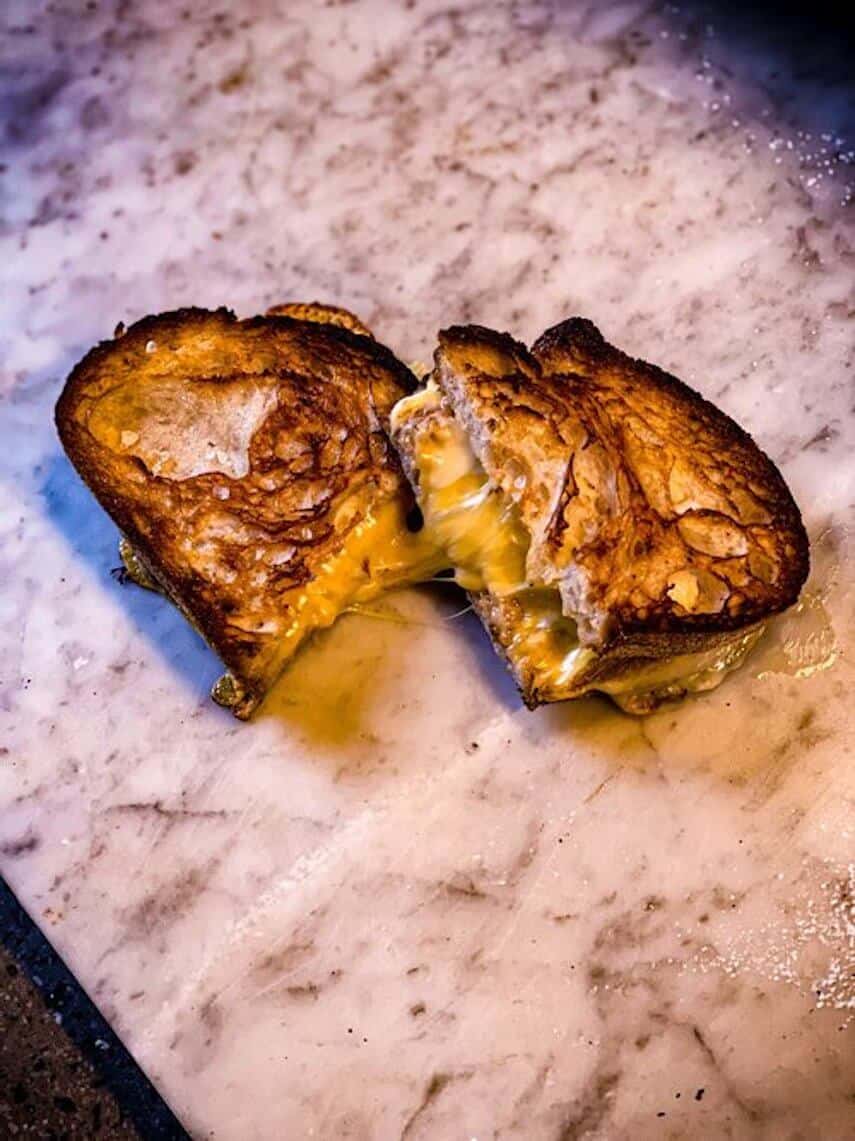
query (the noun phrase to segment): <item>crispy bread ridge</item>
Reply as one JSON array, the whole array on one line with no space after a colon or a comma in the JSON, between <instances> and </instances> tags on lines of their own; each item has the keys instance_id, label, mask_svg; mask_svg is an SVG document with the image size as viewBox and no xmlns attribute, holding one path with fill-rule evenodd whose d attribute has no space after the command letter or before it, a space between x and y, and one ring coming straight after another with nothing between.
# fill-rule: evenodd
<instances>
[{"instance_id":1,"label":"crispy bread ridge","mask_svg":"<svg viewBox=\"0 0 855 1141\"><path fill-rule=\"evenodd\" d=\"M561 590L565 612L576 616L582 644L605 647L637 635L667 634L671 643L677 635L743 629L794 603L809 569L807 538L796 506L778 470L739 426L679 380L608 345L590 322L575 318L557 325L536 342L531 353L508 336L470 325L441 331L434 376L468 433L476 454L492 479L516 502L532 540L528 563L532 578Z\"/></svg>"},{"instance_id":2,"label":"crispy bread ridge","mask_svg":"<svg viewBox=\"0 0 855 1141\"><path fill-rule=\"evenodd\" d=\"M373 333L356 315L343 308L315 301L310 303L297 302L283 303L271 307L266 310L266 316L285 316L303 320L338 326L373 339Z\"/></svg>"},{"instance_id":3,"label":"crispy bread ridge","mask_svg":"<svg viewBox=\"0 0 855 1141\"><path fill-rule=\"evenodd\" d=\"M368 336L336 325L277 315L238 320L231 311L189 308L147 317L90 351L71 372L56 407L56 429L73 464L159 584L215 650L239 684L240 700L233 712L248 717L282 669L275 644L300 589L337 552L366 515L388 500L413 499L385 430L392 404L415 387L415 379L390 351Z\"/></svg>"}]
</instances>

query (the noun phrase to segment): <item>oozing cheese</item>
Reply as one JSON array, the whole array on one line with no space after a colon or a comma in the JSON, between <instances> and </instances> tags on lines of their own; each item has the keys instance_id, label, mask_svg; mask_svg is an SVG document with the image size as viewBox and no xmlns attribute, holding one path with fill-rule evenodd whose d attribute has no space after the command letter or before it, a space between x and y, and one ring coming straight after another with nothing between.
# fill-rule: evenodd
<instances>
[{"instance_id":1,"label":"oozing cheese","mask_svg":"<svg viewBox=\"0 0 855 1141\"><path fill-rule=\"evenodd\" d=\"M532 589L527 580L526 561L529 539L514 503L491 482L473 452L465 432L451 415L444 415L425 422L415 438L415 457L419 478L419 499L425 522L424 530L446 553L459 585L473 592L486 590L496 597L513 596L520 610L508 648L509 657L535 667L538 689L566 688L582 663L593 655L578 646L575 623L562 613L559 592L549 589ZM393 411L392 426L395 431L410 419L440 409L441 395L431 383L427 388L399 402Z\"/></svg>"},{"instance_id":2,"label":"oozing cheese","mask_svg":"<svg viewBox=\"0 0 855 1141\"><path fill-rule=\"evenodd\" d=\"M388 589L423 581L447 566L447 559L434 540L424 529L416 533L408 530L400 504L396 501L386 503L375 513L370 514L353 529L342 549L319 567L311 581L302 590L290 613L290 621L284 632L284 642L300 641L308 631L330 625L348 606L369 601Z\"/></svg>"},{"instance_id":3,"label":"oozing cheese","mask_svg":"<svg viewBox=\"0 0 855 1141\"><path fill-rule=\"evenodd\" d=\"M507 650L511 660L523 660L534 667L538 693L543 700L558 700L565 696L582 668L595 658L595 652L578 644L576 624L562 612L560 594L555 590L534 588L520 592L516 599L520 606L519 618L514 624Z\"/></svg>"},{"instance_id":4,"label":"oozing cheese","mask_svg":"<svg viewBox=\"0 0 855 1141\"><path fill-rule=\"evenodd\" d=\"M412 533L408 530L401 503L396 500L384 504L353 528L342 549L319 567L310 582L296 591L289 606L275 615L268 631L272 636L273 656L268 668L274 677L291 658L302 641L314 631L330 626L338 616L354 604L370 601L388 589L423 581L447 566L447 560L427 532ZM212 695L219 703L229 706L237 705L244 697L232 675L224 675L213 688Z\"/></svg>"},{"instance_id":5,"label":"oozing cheese","mask_svg":"<svg viewBox=\"0 0 855 1141\"><path fill-rule=\"evenodd\" d=\"M729 640L713 649L675 656L665 660L645 664L620 676L597 683L596 689L609 694L625 711L644 714L665 698L681 696L685 693L698 693L716 688L730 672L739 667L764 632L765 624L759 624L746 630L735 632Z\"/></svg>"},{"instance_id":6,"label":"oozing cheese","mask_svg":"<svg viewBox=\"0 0 855 1141\"><path fill-rule=\"evenodd\" d=\"M528 582L525 561L530 540L513 503L490 480L474 454L465 432L451 414L427 415L441 409L441 394L432 382L424 389L399 402L392 414L393 432L415 418L421 422L414 436L414 459L418 470L419 498L428 537L445 552L460 585L474 592L486 590L496 597L512 596L519 607L505 648L510 659L532 676L533 686L541 700L558 700L570 696L583 672L597 660L597 650L579 645L574 621L563 613L559 591ZM620 706L632 712L646 712L664 698L713 688L741 663L762 632L762 626L738 633L716 648L653 662L646 660L618 675L593 682L590 687L609 693Z\"/></svg>"},{"instance_id":7,"label":"oozing cheese","mask_svg":"<svg viewBox=\"0 0 855 1141\"><path fill-rule=\"evenodd\" d=\"M486 589L500 597L521 590L526 584L525 561L529 540L517 517L516 508L499 489L491 486L483 469L476 461L463 432L454 420L433 426L420 437L418 452L419 479L425 530L446 554L460 585L468 590L478 591Z\"/></svg>"}]
</instances>

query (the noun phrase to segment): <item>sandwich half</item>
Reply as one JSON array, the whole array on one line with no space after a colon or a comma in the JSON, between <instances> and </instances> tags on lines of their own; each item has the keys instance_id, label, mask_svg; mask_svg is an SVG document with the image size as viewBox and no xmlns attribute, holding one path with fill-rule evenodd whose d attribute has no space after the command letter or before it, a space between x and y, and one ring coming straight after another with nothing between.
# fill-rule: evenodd
<instances>
[{"instance_id":1,"label":"sandwich half","mask_svg":"<svg viewBox=\"0 0 855 1141\"><path fill-rule=\"evenodd\" d=\"M263 316L240 321L228 310L185 309L147 317L90 351L71 373L56 407L56 426L70 460L123 535L121 549L131 578L160 590L178 607L218 654L229 672L214 686L213 697L243 719L249 716L305 639L315 630L330 625L341 612L387 589L432 576L445 559L425 536L407 527L414 499L386 433L391 407L415 387L415 377L347 311L318 305L288 305Z\"/></svg>"},{"instance_id":2,"label":"sandwich half","mask_svg":"<svg viewBox=\"0 0 855 1141\"><path fill-rule=\"evenodd\" d=\"M809 568L808 542L798 509L777 468L736 423L679 380L610 346L591 322L574 317L545 332L529 350L509 336L478 326L452 327L440 333L434 368L426 387L402 399L391 412L392 436L417 495L428 536L442 549L530 707L602 690L630 713L647 713L663 700L714 687L741 662L762 633L767 618L795 602Z\"/></svg>"}]
</instances>

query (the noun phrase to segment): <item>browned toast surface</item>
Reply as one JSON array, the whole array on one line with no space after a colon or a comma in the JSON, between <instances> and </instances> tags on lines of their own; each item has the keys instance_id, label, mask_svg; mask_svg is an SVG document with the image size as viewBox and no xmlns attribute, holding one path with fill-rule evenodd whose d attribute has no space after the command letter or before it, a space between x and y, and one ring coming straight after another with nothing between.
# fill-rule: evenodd
<instances>
[{"instance_id":1,"label":"browned toast surface","mask_svg":"<svg viewBox=\"0 0 855 1141\"><path fill-rule=\"evenodd\" d=\"M793 604L808 572L808 543L798 510L777 468L735 422L677 379L608 345L590 322L574 318L547 331L530 351L505 335L469 325L441 332L435 374L491 479L515 500L532 539L528 562L533 578L561 589L566 611L577 615L582 642L602 645L634 633L738 630Z\"/></svg>"},{"instance_id":2,"label":"browned toast surface","mask_svg":"<svg viewBox=\"0 0 855 1141\"><path fill-rule=\"evenodd\" d=\"M400 503L402 515L413 501L384 429L392 404L414 386L414 377L389 351L368 336L331 324L278 315L239 320L228 310L185 309L142 319L117 338L93 348L71 373L55 410L59 435L75 467L165 591L209 641L238 682L244 696L240 713L249 713L282 668L281 642L300 607L303 588L327 568L362 524L387 503Z\"/></svg>"},{"instance_id":3,"label":"browned toast surface","mask_svg":"<svg viewBox=\"0 0 855 1141\"><path fill-rule=\"evenodd\" d=\"M778 470L739 426L679 380L608 345L590 321L571 318L541 336L530 351L509 336L480 326L456 326L440 332L433 373L425 390L399 404L392 417L392 434L431 529L446 552L498 651L505 657L529 706L602 689L630 712L646 713L663 699L712 688L740 664L762 633L765 619L795 602L808 570L808 543L799 512Z\"/></svg>"}]
</instances>

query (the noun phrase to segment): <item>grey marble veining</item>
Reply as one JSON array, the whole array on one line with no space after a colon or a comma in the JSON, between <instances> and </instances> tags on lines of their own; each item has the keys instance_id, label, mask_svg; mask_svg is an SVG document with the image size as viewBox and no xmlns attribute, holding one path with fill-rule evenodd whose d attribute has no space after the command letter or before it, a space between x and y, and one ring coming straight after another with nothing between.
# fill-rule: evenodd
<instances>
[{"instance_id":1,"label":"grey marble veining","mask_svg":"<svg viewBox=\"0 0 855 1141\"><path fill-rule=\"evenodd\" d=\"M759 40L707 7L552 3L448 5L314 4L6 6L3 71L0 531L0 867L195 1135L223 1139L283 1138L779 1138L852 1136L855 885L851 693L853 628L851 89L810 40L794 52L776 28ZM528 339L572 312L592 317L611 340L676 372L740 420L783 468L812 536L813 572L801 605L775 623L747 666L715 693L635 720L597 699L526 713L477 626L440 587L395 595L372 617L348 616L300 657L255 722L239 726L205 697L218 663L163 600L114 581L115 531L70 470L52 430L52 406L70 364L120 321L183 304L230 305L244 315L279 300L318 298L351 307L407 360L428 358L439 325L475 319Z\"/></svg>"}]
</instances>

